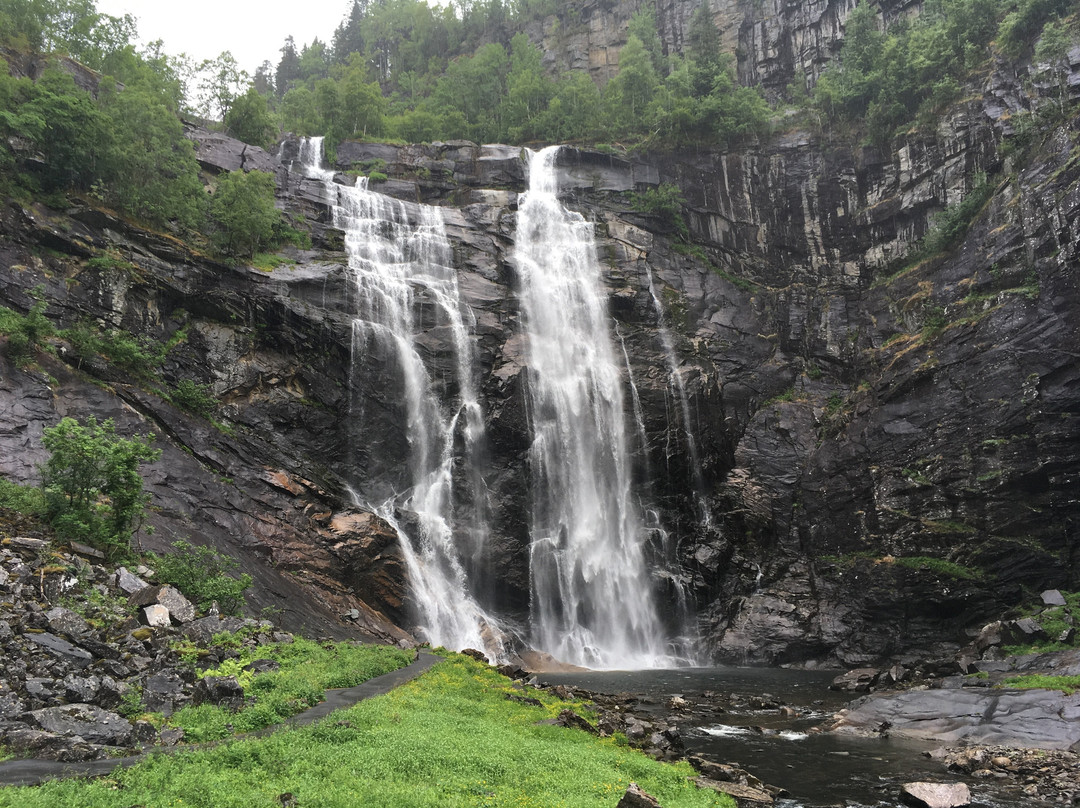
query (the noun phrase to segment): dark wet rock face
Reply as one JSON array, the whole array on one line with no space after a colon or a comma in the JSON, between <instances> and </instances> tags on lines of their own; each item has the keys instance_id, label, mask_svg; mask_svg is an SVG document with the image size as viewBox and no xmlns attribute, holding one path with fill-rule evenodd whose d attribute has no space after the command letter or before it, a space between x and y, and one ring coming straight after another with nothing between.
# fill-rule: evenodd
<instances>
[{"instance_id":1,"label":"dark wet rock face","mask_svg":"<svg viewBox=\"0 0 1080 808\"><path fill-rule=\"evenodd\" d=\"M1011 114L1033 103L1014 76L997 74L931 131L905 135L888 152L796 130L740 151L616 155L566 148L559 158L565 201L594 224L604 286L641 410L630 443L655 593L670 615L684 596L697 615L702 654L716 660L761 664L826 662L852 668L955 658L985 624L1028 590L1076 590L1080 387L1077 266L1080 214L1074 121L1046 130L1025 156L1002 156ZM40 284L59 327L88 320L169 346L155 390L132 384L130 373L97 356L69 362L73 347L58 338L32 371L17 370L0 350L0 471L15 481L36 482L43 428L70 414L115 418L121 433L153 431L164 455L147 473L155 551L186 535L238 558L255 581L252 610L281 609L283 627L405 641L414 619L403 559L393 529L354 500L379 501L407 484L408 439L389 357L372 353L357 373L350 368L353 304L342 245L323 185L286 170L299 155L297 140L285 140L276 156L192 128L201 165L208 171L255 169L274 172L283 209L312 228L312 250L287 249L292 263L267 272L218 264L99 210L9 204L0 213L0 304L27 311ZM380 189L405 201L441 205L462 293L471 311L487 443L477 476L459 468L458 491L486 491L487 542L463 561L482 605L525 624L529 602L529 378L513 260L514 212L526 179L520 148L458 141L423 145L340 143L335 170L382 159L389 179ZM837 51L848 0L772 6L733 0L712 6L729 45L740 45L739 75L774 88L818 72ZM587 3L554 59L610 72L630 10L622 3ZM992 191L956 248L910 267L904 264L936 214L973 192L982 172ZM693 250L681 242L671 221L632 209L626 191L678 184ZM77 623L43 614L28 618L44 654L78 667ZM212 421L184 413L159 395L183 380L208 385L217 400ZM425 360L445 372L453 350L448 334L421 311ZM691 8L673 1L657 7L665 47L681 49ZM132 268L86 261L112 250ZM120 574L123 591L139 598L141 582ZM891 17L917 4L882 3ZM545 21L534 39L554 35Z\"/></svg>"}]
</instances>

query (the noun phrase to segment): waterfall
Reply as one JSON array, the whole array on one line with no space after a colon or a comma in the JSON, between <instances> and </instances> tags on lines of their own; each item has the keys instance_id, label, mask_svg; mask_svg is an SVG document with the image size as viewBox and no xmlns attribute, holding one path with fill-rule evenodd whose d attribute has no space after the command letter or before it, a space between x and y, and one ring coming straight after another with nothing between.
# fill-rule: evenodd
<instances>
[{"instance_id":1,"label":"waterfall","mask_svg":"<svg viewBox=\"0 0 1080 808\"><path fill-rule=\"evenodd\" d=\"M433 644L457 650L470 647L484 650L492 661L506 657L502 629L471 594L463 561L462 545L476 553L485 538L484 502L479 494L457 514L454 487L455 440L466 467L477 469L485 430L477 395L473 355L469 340L470 310L462 303L440 210L429 206L411 205L368 190L364 178L355 187L335 184L332 171L321 168L322 138L306 138L300 150L301 171L308 177L322 182L332 205L334 225L344 232L349 275L356 308L352 326L351 386L356 387L358 362L371 351L386 352L399 373L408 445L408 489L379 502L365 502L362 494L356 494L357 504L369 508L392 525L399 535L421 636ZM453 357L450 383L435 378L422 358L423 325L447 335ZM416 314L422 307L424 323Z\"/></svg>"},{"instance_id":2,"label":"waterfall","mask_svg":"<svg viewBox=\"0 0 1080 808\"><path fill-rule=\"evenodd\" d=\"M563 661L598 668L637 668L670 664L643 551L644 530L632 501L621 373L615 355L605 298L602 294L591 224L558 203L555 163L558 146L529 154L529 190L519 199L515 259L521 285L521 298L528 353L529 411L534 438L530 450L532 498L530 553L532 643Z\"/></svg>"},{"instance_id":3,"label":"waterfall","mask_svg":"<svg viewBox=\"0 0 1080 808\"><path fill-rule=\"evenodd\" d=\"M666 311L660 296L656 288L651 269L646 261L645 266L648 290L657 315L657 330L664 353L671 387L678 402L683 428L683 433L689 456L691 473L694 485L693 494L698 513L700 523L703 529L708 529L712 520L711 513L705 495L705 486L697 443L692 425L690 408L684 380L680 371L673 338L666 324Z\"/></svg>"}]
</instances>

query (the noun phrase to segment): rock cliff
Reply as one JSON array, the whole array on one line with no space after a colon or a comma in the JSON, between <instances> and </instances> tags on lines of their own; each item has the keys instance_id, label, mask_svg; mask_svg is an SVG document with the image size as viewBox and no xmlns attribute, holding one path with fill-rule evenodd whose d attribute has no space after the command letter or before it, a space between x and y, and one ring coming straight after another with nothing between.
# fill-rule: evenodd
<instances>
[{"instance_id":1,"label":"rock cliff","mask_svg":"<svg viewBox=\"0 0 1080 808\"><path fill-rule=\"evenodd\" d=\"M771 664L815 660L849 665L911 655L948 658L972 629L1018 600L1022 587L1079 587L1076 540L1080 383L1077 266L1080 164L1073 158L1080 122L1043 122L1021 138L1012 123L1034 104L1019 77L1001 68L932 130L905 136L888 153L801 125L741 152L613 155L567 148L560 157L567 202L596 224L599 258L638 407L634 476L647 512L656 588L671 606L686 591L699 617L701 645L713 659ZM399 639L410 624L409 593L392 529L354 504L350 491L401 490L407 442L400 402L378 372L389 358L372 356L363 374L350 376L351 312L345 260L321 185L288 170L297 142L286 140L278 157L193 128L201 163L208 172L254 167L275 172L282 208L311 229L314 245L271 271L223 265L87 205L63 211L11 203L0 214L0 302L26 311L33 287L44 285L49 317L68 327L83 320L144 336L168 348L159 378L148 384L101 360L74 362L41 354L37 371L18 371L0 354L0 471L19 481L35 480L42 428L65 414L112 416L126 429L154 428L166 453L150 472L155 548L187 535L244 558L258 585L254 606L285 606L286 623ZM528 384L512 254L515 205L526 178L519 148L458 142L408 146L348 142L337 147L338 171L378 158L389 178L375 188L407 202L441 205L462 291L473 313L489 448L482 472L491 503L489 544L470 563L486 607L520 619L528 608ZM746 79L777 90L801 73L812 77L837 49L847 1L804 4L739 2L714 6ZM575 66L583 58L602 77L633 8L597 1L581 7L582 32L543 29L534 35L567 39L548 53ZM943 209L975 194L985 199L956 247L915 261L917 243ZM628 195L665 182L680 187L690 238L683 241L670 218L635 211ZM183 378L210 385L221 404L210 422L181 412L164 397ZM692 6L662 3L659 23L667 47L677 49ZM423 338L429 363L449 362L448 338L433 322ZM912 4L892 3L885 13L905 14ZM355 412L369 420L359 443Z\"/></svg>"}]
</instances>

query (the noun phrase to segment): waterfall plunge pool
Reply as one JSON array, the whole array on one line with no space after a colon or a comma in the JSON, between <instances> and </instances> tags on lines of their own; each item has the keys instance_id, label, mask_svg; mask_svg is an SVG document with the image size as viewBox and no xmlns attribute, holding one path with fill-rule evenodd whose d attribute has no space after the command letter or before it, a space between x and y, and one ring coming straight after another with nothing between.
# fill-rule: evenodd
<instances>
[{"instance_id":1,"label":"waterfall plunge pool","mask_svg":"<svg viewBox=\"0 0 1080 808\"><path fill-rule=\"evenodd\" d=\"M634 714L661 717L679 727L687 755L695 754L716 762L738 765L767 784L785 789L790 796L777 800L777 808L901 808L900 787L907 782L922 780L956 781L960 778L923 753L942 745L896 737L864 738L811 731L852 699L851 695L828 690L837 672L773 668L700 667L691 668L539 674L541 682L608 694L634 694L637 698ZM969 780L975 807L1002 808L1019 804L996 793L989 784ZM675 695L689 702L689 708L675 712L667 706ZM795 709L796 715L783 715L776 703Z\"/></svg>"}]
</instances>

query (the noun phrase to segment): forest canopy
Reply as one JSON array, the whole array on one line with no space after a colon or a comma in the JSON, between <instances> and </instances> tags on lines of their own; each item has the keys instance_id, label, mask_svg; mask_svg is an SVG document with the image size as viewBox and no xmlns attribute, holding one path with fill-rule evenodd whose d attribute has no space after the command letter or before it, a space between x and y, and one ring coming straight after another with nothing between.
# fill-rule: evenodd
<instances>
[{"instance_id":1,"label":"forest canopy","mask_svg":"<svg viewBox=\"0 0 1080 808\"><path fill-rule=\"evenodd\" d=\"M33 80L0 71L0 191L24 188L37 193L84 192L126 214L156 225L190 230L207 227L211 211L180 116L193 118L251 144L270 149L284 132L325 136L329 150L344 139L392 139L415 142L463 138L479 142L570 142L660 147L730 148L764 134L783 106L825 126L844 126L880 145L913 126L931 123L999 55L1033 55L1052 67L1063 62L1074 39L1076 0L925 0L918 16L901 16L885 26L874 4L864 0L850 13L839 58L813 83L801 77L769 104L759 90L739 83L732 55L723 49L710 3L701 3L687 25L681 52L670 52L658 34L654 3L644 3L630 21L615 74L603 84L583 69L558 71L524 30L572 33L583 25L580 6L548 0L459 0L439 7L420 0L353 0L348 13L326 39L300 45L287 37L275 62L267 60L249 77L228 51L197 65L185 56L164 54L160 42L137 47L135 19L98 13L93 0L0 0L0 43L9 59L28 52L67 56L97 72L94 82L76 81L79 71L58 60Z\"/></svg>"}]
</instances>

